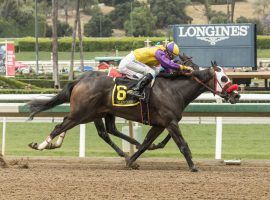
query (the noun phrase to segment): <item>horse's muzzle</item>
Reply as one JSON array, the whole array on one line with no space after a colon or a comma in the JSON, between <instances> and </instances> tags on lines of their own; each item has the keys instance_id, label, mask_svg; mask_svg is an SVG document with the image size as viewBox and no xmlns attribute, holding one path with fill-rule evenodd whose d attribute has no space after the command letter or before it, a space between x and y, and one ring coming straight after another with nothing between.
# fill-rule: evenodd
<instances>
[{"instance_id":1,"label":"horse's muzzle","mask_svg":"<svg viewBox=\"0 0 270 200\"><path fill-rule=\"evenodd\" d=\"M239 102L239 100L241 96L237 91L234 91L228 94L228 100L231 104L235 104L235 103Z\"/></svg>"}]
</instances>

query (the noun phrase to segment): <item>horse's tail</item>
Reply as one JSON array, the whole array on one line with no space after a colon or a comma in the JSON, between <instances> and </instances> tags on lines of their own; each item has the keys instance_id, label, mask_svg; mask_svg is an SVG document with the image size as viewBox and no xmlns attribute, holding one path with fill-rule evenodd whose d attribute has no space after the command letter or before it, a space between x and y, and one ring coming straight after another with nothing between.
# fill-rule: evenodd
<instances>
[{"instance_id":1,"label":"horse's tail","mask_svg":"<svg viewBox=\"0 0 270 200\"><path fill-rule=\"evenodd\" d=\"M32 120L36 114L54 107L61 104L66 103L70 101L70 97L73 87L80 81L78 80L72 82L67 84L57 95L48 100L34 100L29 102L28 104L30 111L29 121L30 120Z\"/></svg>"}]
</instances>

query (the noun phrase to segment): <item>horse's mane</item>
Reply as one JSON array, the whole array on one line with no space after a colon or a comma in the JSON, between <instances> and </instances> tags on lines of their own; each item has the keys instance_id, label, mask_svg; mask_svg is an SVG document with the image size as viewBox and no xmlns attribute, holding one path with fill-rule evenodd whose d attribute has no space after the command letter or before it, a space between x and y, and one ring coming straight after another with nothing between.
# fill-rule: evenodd
<instances>
[{"instance_id":1,"label":"horse's mane","mask_svg":"<svg viewBox=\"0 0 270 200\"><path fill-rule=\"evenodd\" d=\"M197 70L193 71L192 75L198 78L202 81L204 82L212 78L213 74L210 72L211 68L206 68L208 69L201 70Z\"/></svg>"},{"instance_id":2,"label":"horse's mane","mask_svg":"<svg viewBox=\"0 0 270 200\"><path fill-rule=\"evenodd\" d=\"M164 78L173 80L178 79L176 80L185 79L190 79L191 76L186 76L182 74L180 74L176 72L171 74L169 73L161 72L163 73L158 73L160 74L156 77L159 78ZM208 79L212 78L212 74L210 72L210 68L206 68L208 69L201 70L197 70L193 71L192 75L198 78L203 81L210 80Z\"/></svg>"}]
</instances>

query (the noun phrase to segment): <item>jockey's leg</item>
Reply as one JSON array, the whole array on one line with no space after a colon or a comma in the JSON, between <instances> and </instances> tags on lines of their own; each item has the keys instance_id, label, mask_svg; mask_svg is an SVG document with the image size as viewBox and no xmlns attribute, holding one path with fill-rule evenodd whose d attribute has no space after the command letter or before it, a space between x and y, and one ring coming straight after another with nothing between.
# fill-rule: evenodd
<instances>
[{"instance_id":1,"label":"jockey's leg","mask_svg":"<svg viewBox=\"0 0 270 200\"><path fill-rule=\"evenodd\" d=\"M144 74L144 71L143 67L138 69L134 69L127 66L133 65L131 64L135 61L135 57L133 53L131 53L124 57L119 64L119 71L124 74L127 75L128 78L132 79L137 80L142 78Z\"/></svg>"},{"instance_id":2,"label":"jockey's leg","mask_svg":"<svg viewBox=\"0 0 270 200\"><path fill-rule=\"evenodd\" d=\"M139 98L141 98L143 97L141 93L144 87L149 84L156 75L156 71L150 67L144 64L137 61L133 61L127 65L127 68L131 70L144 75L139 81L135 87L130 91L128 91L128 93Z\"/></svg>"}]
</instances>

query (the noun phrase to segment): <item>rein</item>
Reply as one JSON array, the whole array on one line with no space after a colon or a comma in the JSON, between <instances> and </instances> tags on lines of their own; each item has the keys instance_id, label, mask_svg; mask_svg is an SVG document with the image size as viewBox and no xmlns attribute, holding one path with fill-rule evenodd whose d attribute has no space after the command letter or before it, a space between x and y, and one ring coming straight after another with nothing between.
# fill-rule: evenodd
<instances>
[{"instance_id":1,"label":"rein","mask_svg":"<svg viewBox=\"0 0 270 200\"><path fill-rule=\"evenodd\" d=\"M218 92L212 89L212 88L207 85L202 81L198 78L194 76L191 77L200 84L202 85L214 94L214 95L219 94Z\"/></svg>"}]
</instances>

